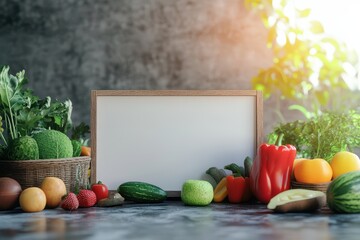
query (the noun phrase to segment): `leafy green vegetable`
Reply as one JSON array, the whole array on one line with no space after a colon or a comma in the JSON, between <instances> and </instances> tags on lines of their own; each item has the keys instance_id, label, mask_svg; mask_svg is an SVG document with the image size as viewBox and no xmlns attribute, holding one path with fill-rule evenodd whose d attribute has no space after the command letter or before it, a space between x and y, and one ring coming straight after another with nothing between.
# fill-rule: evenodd
<instances>
[{"instance_id":1,"label":"leafy green vegetable","mask_svg":"<svg viewBox=\"0 0 360 240\"><path fill-rule=\"evenodd\" d=\"M4 130L2 124L2 118L0 115L0 139L4 141L5 144L6 142L6 140L3 134ZM1 143L0 145L1 147Z\"/></svg>"},{"instance_id":2,"label":"leafy green vegetable","mask_svg":"<svg viewBox=\"0 0 360 240\"><path fill-rule=\"evenodd\" d=\"M81 122L78 126L74 127L73 126L72 132L71 139L77 140L82 144L80 145L86 146L88 145L88 141L87 134L91 133L90 132L90 128L89 125L88 125L83 122Z\"/></svg>"},{"instance_id":3,"label":"leafy green vegetable","mask_svg":"<svg viewBox=\"0 0 360 240\"><path fill-rule=\"evenodd\" d=\"M63 102L56 100L53 102L49 96L43 99L39 99L31 90L23 88L27 82L24 70L16 74L16 76L9 74L9 66L5 66L1 69L0 78L0 117L3 117L5 125L4 130L4 136L0 130L0 140L2 140L7 147L8 144L5 137L7 137L12 140L22 136L31 135L37 132L47 129L57 130L69 136L71 131L76 131L76 136L83 136L90 131L86 124L82 123L77 127L74 128L71 118L72 110L72 103L69 99Z\"/></svg>"},{"instance_id":4,"label":"leafy green vegetable","mask_svg":"<svg viewBox=\"0 0 360 240\"><path fill-rule=\"evenodd\" d=\"M2 68L0 75L0 109L3 117L4 117L6 129L8 129L10 135L12 139L19 137L19 134L17 128L16 111L22 108L25 103L21 90L22 90L22 85L26 83L26 79L24 77L25 72L21 71L14 76L9 74L9 66Z\"/></svg>"},{"instance_id":5,"label":"leafy green vegetable","mask_svg":"<svg viewBox=\"0 0 360 240\"><path fill-rule=\"evenodd\" d=\"M351 150L352 148L360 146L360 114L354 111L350 111L346 113L326 112L320 115L312 117L304 121L297 120L297 121L281 124L275 128L273 132L269 136L268 142L273 143L277 136L282 133L284 134L283 143L291 144L296 147L299 155L299 157L310 158L322 158L328 161L332 159L333 155L338 152L344 150Z\"/></svg>"},{"instance_id":6,"label":"leafy green vegetable","mask_svg":"<svg viewBox=\"0 0 360 240\"><path fill-rule=\"evenodd\" d=\"M72 127L71 115L72 111L72 104L70 100L67 100L63 102L55 101L51 101L51 98L49 96L44 99L39 99L35 96L29 94L27 97L31 107L20 109L18 112L17 118L18 122L18 127L21 134L30 134L34 130L51 129L60 131L66 134Z\"/></svg>"}]
</instances>

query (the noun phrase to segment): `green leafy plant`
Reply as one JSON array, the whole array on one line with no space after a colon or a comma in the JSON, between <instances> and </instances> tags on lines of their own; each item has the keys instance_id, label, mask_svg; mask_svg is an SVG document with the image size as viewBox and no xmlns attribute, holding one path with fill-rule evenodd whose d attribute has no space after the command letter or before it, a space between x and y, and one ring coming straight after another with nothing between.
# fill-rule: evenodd
<instances>
[{"instance_id":1,"label":"green leafy plant","mask_svg":"<svg viewBox=\"0 0 360 240\"><path fill-rule=\"evenodd\" d=\"M3 67L0 74L0 109L5 122L5 127L9 132L10 138L14 139L20 136L17 127L16 112L23 107L25 103L21 89L26 80L24 77L25 72L21 71L14 76L9 74L9 67Z\"/></svg>"},{"instance_id":2,"label":"green leafy plant","mask_svg":"<svg viewBox=\"0 0 360 240\"><path fill-rule=\"evenodd\" d=\"M79 141L83 146L88 146L89 144L89 138L86 136L90 133L90 129L89 125L88 125L83 122L81 122L78 126L74 127L73 126L71 138L72 139Z\"/></svg>"},{"instance_id":3,"label":"green leafy plant","mask_svg":"<svg viewBox=\"0 0 360 240\"><path fill-rule=\"evenodd\" d=\"M3 159L4 153L5 155L6 146L7 142L6 144L6 140L3 134L4 130L2 124L2 118L0 115L0 138L4 143L3 145L0 140L0 159Z\"/></svg>"},{"instance_id":4,"label":"green leafy plant","mask_svg":"<svg viewBox=\"0 0 360 240\"><path fill-rule=\"evenodd\" d=\"M298 157L311 158L322 158L328 161L332 159L333 155L339 151L348 150L352 151L356 147L360 147L360 115L354 111L350 111L346 113L326 112L317 116L310 116L306 121L298 120L291 122L279 124L269 136L268 142L273 143L279 134L284 134L283 141L285 143L294 145L297 149Z\"/></svg>"},{"instance_id":5,"label":"green leafy plant","mask_svg":"<svg viewBox=\"0 0 360 240\"><path fill-rule=\"evenodd\" d=\"M39 131L46 129L50 129L57 130L69 135L76 130L76 137L84 136L90 131L83 122L78 127L74 127L71 119L72 111L72 103L69 99L63 102L56 100L53 102L49 96L43 99L41 99L35 95L31 90L24 88L27 81L24 70L16 74L16 76L9 74L9 66L4 66L1 71L0 76L0 116L3 117L5 125L4 130L5 135L1 134L1 139L4 143L4 145L8 145L6 138L12 140L22 136L31 135Z\"/></svg>"},{"instance_id":6,"label":"green leafy plant","mask_svg":"<svg viewBox=\"0 0 360 240\"><path fill-rule=\"evenodd\" d=\"M0 135L1 141L2 139L5 143L6 142L5 138L3 134L4 130L2 124L2 118L0 115Z\"/></svg>"}]
</instances>

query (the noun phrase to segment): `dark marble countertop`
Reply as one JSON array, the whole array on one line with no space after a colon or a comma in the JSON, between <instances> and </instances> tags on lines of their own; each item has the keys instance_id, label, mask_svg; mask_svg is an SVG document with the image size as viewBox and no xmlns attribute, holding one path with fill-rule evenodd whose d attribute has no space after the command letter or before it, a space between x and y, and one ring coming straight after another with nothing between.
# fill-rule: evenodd
<instances>
[{"instance_id":1,"label":"dark marble countertop","mask_svg":"<svg viewBox=\"0 0 360 240\"><path fill-rule=\"evenodd\" d=\"M360 231L360 214L335 214L326 208L314 213L294 213L280 214L267 210L265 205L212 204L205 207L194 207L186 206L180 201L169 201L161 204L125 204L119 207L105 208L96 207L78 210L71 212L65 211L60 208L34 213L23 213L20 209L0 212L0 239L99 239L103 240L110 239L177 239L181 240L188 239L242 239L250 240L263 239L327 239L359 239Z\"/></svg>"}]
</instances>

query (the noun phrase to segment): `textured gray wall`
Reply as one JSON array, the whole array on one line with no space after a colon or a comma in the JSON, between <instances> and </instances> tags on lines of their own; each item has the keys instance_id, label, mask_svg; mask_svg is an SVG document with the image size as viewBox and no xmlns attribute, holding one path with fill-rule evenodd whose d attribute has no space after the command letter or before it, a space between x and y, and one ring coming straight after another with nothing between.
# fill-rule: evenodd
<instances>
[{"instance_id":1,"label":"textured gray wall","mask_svg":"<svg viewBox=\"0 0 360 240\"><path fill-rule=\"evenodd\" d=\"M109 0L101 1L79 0L0 0L0 65L10 65L12 74L24 68L30 81L29 86L41 97L48 96L62 100L69 98L73 101L74 108L73 117L75 123L82 121L90 123L90 90L95 89L251 89L250 79L261 69L271 65L271 52L265 47L267 34L261 21L256 15L245 10L242 0Z\"/></svg>"}]
</instances>

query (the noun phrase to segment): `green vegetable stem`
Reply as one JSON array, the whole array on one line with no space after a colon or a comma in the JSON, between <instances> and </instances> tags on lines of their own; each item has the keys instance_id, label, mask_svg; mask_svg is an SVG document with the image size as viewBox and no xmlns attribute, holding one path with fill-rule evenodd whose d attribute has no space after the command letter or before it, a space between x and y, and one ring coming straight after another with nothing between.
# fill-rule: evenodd
<instances>
[{"instance_id":1,"label":"green vegetable stem","mask_svg":"<svg viewBox=\"0 0 360 240\"><path fill-rule=\"evenodd\" d=\"M24 98L21 92L22 85L26 82L24 77L25 73L24 70L18 73L14 76L9 74L9 66L4 66L1 71L0 76L0 109L3 115L5 122L6 129L8 129L11 139L15 139L15 138L19 137L19 133L17 129L17 121L15 113L16 110L21 108L24 103Z\"/></svg>"}]
</instances>

